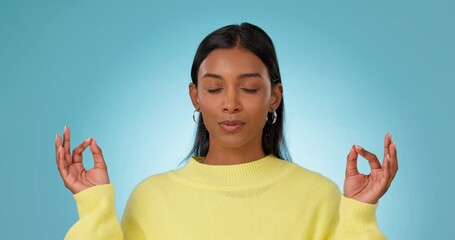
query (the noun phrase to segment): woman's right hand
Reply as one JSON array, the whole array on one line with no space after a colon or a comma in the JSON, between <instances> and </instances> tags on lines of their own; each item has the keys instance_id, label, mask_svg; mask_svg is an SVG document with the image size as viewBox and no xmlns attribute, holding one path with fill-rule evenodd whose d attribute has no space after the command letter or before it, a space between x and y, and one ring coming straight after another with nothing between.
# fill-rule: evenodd
<instances>
[{"instance_id":1,"label":"woman's right hand","mask_svg":"<svg viewBox=\"0 0 455 240\"><path fill-rule=\"evenodd\" d=\"M64 129L63 138L57 134L55 144L57 166L65 186L74 194L78 193L90 187L110 183L107 168L101 151L94 138L88 138L71 152L70 149L70 130L66 126ZM82 158L82 154L89 145L94 161L94 166L92 169L86 170L83 165Z\"/></svg>"}]
</instances>

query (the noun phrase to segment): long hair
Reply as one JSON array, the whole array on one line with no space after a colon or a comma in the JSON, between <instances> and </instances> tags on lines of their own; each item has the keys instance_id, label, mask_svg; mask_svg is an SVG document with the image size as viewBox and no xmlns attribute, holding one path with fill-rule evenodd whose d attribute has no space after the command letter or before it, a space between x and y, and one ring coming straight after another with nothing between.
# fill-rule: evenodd
<instances>
[{"instance_id":1,"label":"long hair","mask_svg":"<svg viewBox=\"0 0 455 240\"><path fill-rule=\"evenodd\" d=\"M239 46L248 50L260 58L267 68L271 82L272 88L281 82L281 77L277 58L274 46L271 39L264 30L254 25L247 23L243 23L239 25L229 25L216 30L203 39L196 52L191 69L191 76L192 82L197 88L198 82L197 76L200 65L210 52L216 49L227 49ZM262 140L262 145L265 155L272 154L279 158L292 161L286 145L284 134L284 99L282 99L280 105L276 110L277 118L276 122L272 125L273 113L268 113L268 119L263 129ZM202 114L198 119L197 128L193 147L189 154L187 159L192 156L206 157L209 149L209 134L204 124Z\"/></svg>"}]
</instances>

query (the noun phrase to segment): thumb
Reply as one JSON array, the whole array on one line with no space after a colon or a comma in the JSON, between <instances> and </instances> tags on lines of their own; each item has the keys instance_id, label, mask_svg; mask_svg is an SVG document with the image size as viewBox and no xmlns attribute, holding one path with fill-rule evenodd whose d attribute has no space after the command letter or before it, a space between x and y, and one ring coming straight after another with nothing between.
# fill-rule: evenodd
<instances>
[{"instance_id":1,"label":"thumb","mask_svg":"<svg viewBox=\"0 0 455 240\"><path fill-rule=\"evenodd\" d=\"M352 146L349 153L347 157L346 173L346 177L354 176L359 174L357 166L357 162L358 154L355 150L355 146L356 145Z\"/></svg>"},{"instance_id":2,"label":"thumb","mask_svg":"<svg viewBox=\"0 0 455 240\"><path fill-rule=\"evenodd\" d=\"M95 139L93 139L90 145L90 149L92 153L94 161L94 168L108 169L107 168L104 158L102 154L102 151L98 145Z\"/></svg>"}]
</instances>

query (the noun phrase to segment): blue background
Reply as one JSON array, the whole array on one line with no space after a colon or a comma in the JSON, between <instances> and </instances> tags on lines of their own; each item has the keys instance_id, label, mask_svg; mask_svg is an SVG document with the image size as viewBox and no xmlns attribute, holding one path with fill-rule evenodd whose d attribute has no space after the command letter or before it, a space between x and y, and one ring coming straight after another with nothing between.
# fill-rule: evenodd
<instances>
[{"instance_id":1,"label":"blue background","mask_svg":"<svg viewBox=\"0 0 455 240\"><path fill-rule=\"evenodd\" d=\"M77 209L71 193L63 185L55 164L54 139L66 124L71 128L73 147L88 137L95 137L102 148L116 192L116 207L120 217L128 197L135 185L149 175L175 169L191 147L194 129L192 118L193 108L188 97L189 74L193 56L200 41L210 32L225 25L247 21L257 25L267 31L275 43L282 72L287 119L287 137L294 161L305 167L323 174L337 183L342 190L346 156L352 144L358 144L376 153L382 158L383 136L390 130L398 146L400 170L387 194L381 199L377 214L380 228L391 239L453 239L454 191L452 172L455 166L453 157L455 68L454 3L450 1L258 1L254 2L232 1L215 2L211 1L9 1L1 0L0 5L0 181L2 185L0 201L0 229L2 239L62 239L69 228L77 219ZM92 160L88 150L84 155L87 165L92 166ZM361 161L361 169L367 170L366 161Z\"/></svg>"}]
</instances>

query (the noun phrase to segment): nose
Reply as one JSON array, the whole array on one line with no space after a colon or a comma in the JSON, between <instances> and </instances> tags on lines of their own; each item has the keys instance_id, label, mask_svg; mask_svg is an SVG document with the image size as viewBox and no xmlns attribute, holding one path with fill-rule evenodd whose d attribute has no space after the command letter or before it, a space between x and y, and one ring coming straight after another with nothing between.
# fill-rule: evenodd
<instances>
[{"instance_id":1,"label":"nose","mask_svg":"<svg viewBox=\"0 0 455 240\"><path fill-rule=\"evenodd\" d=\"M223 111L229 113L235 113L241 110L241 104L239 100L239 94L236 90L232 89L227 89L229 90L225 91L225 95Z\"/></svg>"}]
</instances>

